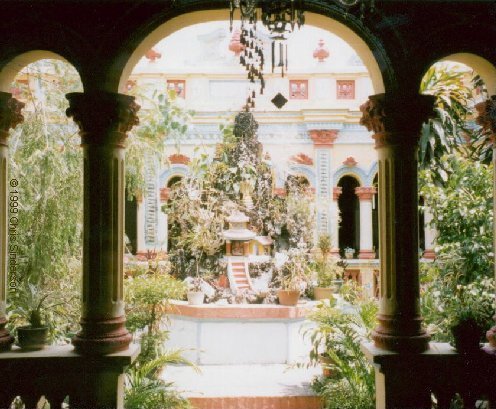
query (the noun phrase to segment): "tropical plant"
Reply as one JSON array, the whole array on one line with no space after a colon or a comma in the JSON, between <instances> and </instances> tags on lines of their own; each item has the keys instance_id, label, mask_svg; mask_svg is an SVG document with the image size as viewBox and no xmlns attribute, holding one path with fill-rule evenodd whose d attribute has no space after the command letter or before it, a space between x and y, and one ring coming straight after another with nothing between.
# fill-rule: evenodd
<instances>
[{"instance_id":1,"label":"tropical plant","mask_svg":"<svg viewBox=\"0 0 496 409\"><path fill-rule=\"evenodd\" d=\"M468 125L473 105L473 87L470 81L471 73L459 67L446 66L442 63L437 63L430 68L423 77L420 88L420 93L435 96L436 100L434 108L435 116L423 125L419 145L419 164L423 169L431 168L436 183L444 183L447 179L449 172L445 167L442 157L447 154L452 154L466 144L466 139L470 140L472 131Z\"/></svg>"},{"instance_id":2,"label":"tropical plant","mask_svg":"<svg viewBox=\"0 0 496 409\"><path fill-rule=\"evenodd\" d=\"M64 113L69 104L64 95L69 92L81 91L82 87L77 73L72 66L57 60L41 60L26 67L22 73L27 82L14 82L13 86L18 90L19 98L26 103L23 113L25 118L24 122L13 131L10 141L10 178L18 180L19 202L17 245L20 263L18 263L19 277L29 278L30 282L45 286L50 277L60 278L68 273L68 266L75 265L70 260L81 258L82 208L82 153L77 127Z\"/></svg>"},{"instance_id":3,"label":"tropical plant","mask_svg":"<svg viewBox=\"0 0 496 409\"><path fill-rule=\"evenodd\" d=\"M492 225L493 221L492 202L492 167L466 158L459 154L453 154L442 158L445 168L450 175L443 187L437 184L432 170L425 170L420 173L420 192L424 199L425 205L433 213L432 227L437 231L436 242L436 250L440 267L439 271L441 275L456 273L461 285L474 281L477 277L492 276L493 266L493 234ZM458 260L455 266L453 260Z\"/></svg>"},{"instance_id":4,"label":"tropical plant","mask_svg":"<svg viewBox=\"0 0 496 409\"><path fill-rule=\"evenodd\" d=\"M130 277L125 280L126 294L126 302L127 328L132 332L141 337L142 349L138 361L143 362L147 362L152 360L159 356L163 348L163 344L167 337L166 332L162 331L161 326L166 318L170 299L183 299L186 289L184 283L175 279L169 275L167 271L158 271L150 274L146 272L143 276Z\"/></svg>"},{"instance_id":5,"label":"tropical plant","mask_svg":"<svg viewBox=\"0 0 496 409\"><path fill-rule=\"evenodd\" d=\"M421 270L421 301L422 315L428 330L434 340L440 342L453 342L451 328L461 322L469 318L475 320L481 328L489 329L493 323L492 318L494 311L494 279L487 277L478 277L469 283L463 284L463 279L459 279L460 273L456 273L460 258L455 255L448 262L436 262L429 264L423 264Z\"/></svg>"},{"instance_id":6,"label":"tropical plant","mask_svg":"<svg viewBox=\"0 0 496 409\"><path fill-rule=\"evenodd\" d=\"M173 364L192 365L188 360L184 359L181 355L181 351L162 352L159 357L142 364L133 364L126 374L124 406L125 409L155 409L159 408L182 409L187 409L191 407L188 400L180 396L177 391L173 389L173 383L167 382L163 380L159 377L161 371L165 366Z\"/></svg>"},{"instance_id":7,"label":"tropical plant","mask_svg":"<svg viewBox=\"0 0 496 409\"><path fill-rule=\"evenodd\" d=\"M137 86L132 89L131 93L142 108L138 111L139 124L129 131L126 148L126 189L129 196L140 197L145 190L147 172L153 172L156 166L166 164L167 142L175 141L177 151L179 148L179 143L187 131L193 112L184 110L178 103L175 92L160 93L146 86Z\"/></svg>"},{"instance_id":8,"label":"tropical plant","mask_svg":"<svg viewBox=\"0 0 496 409\"><path fill-rule=\"evenodd\" d=\"M354 305L351 313L344 313L334 305L320 304L309 318L317 324L316 328L310 331L310 337L312 344L310 355L311 363L315 364L320 361L320 356L325 355L328 359L326 365L332 373L332 377L324 377L316 380L312 386L323 399L324 407L328 409L370 409L375 408L375 380L373 367L368 361L360 347L361 343L365 340L369 340L371 331L374 325L377 311L377 305L375 301L362 299Z\"/></svg>"},{"instance_id":9,"label":"tropical plant","mask_svg":"<svg viewBox=\"0 0 496 409\"><path fill-rule=\"evenodd\" d=\"M167 333L163 328L168 315L169 299L181 299L185 292L185 285L169 275L167 267L163 270L159 267L153 270L149 269L142 276L130 276L125 280L126 290L127 326L139 340L141 345L141 352L138 358L126 373L125 409L153 409L161 407L179 409L190 408L189 403L172 387L172 383L163 380L161 372L168 364L178 364L193 365L181 356L182 351L165 349L164 344L168 338Z\"/></svg>"},{"instance_id":10,"label":"tropical plant","mask_svg":"<svg viewBox=\"0 0 496 409\"><path fill-rule=\"evenodd\" d=\"M287 252L287 258L283 264L277 269L277 273L276 280L281 289L286 290L293 290L304 291L310 279L310 272L309 255L305 245L302 241L299 247L295 248L290 248Z\"/></svg>"}]
</instances>

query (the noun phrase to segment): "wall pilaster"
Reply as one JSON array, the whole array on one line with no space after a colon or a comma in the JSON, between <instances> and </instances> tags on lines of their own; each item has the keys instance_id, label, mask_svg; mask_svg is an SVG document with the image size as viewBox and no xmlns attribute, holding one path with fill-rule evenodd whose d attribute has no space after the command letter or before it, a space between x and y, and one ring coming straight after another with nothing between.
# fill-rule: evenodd
<instances>
[{"instance_id":1,"label":"wall pilaster","mask_svg":"<svg viewBox=\"0 0 496 409\"><path fill-rule=\"evenodd\" d=\"M339 246L339 224L340 218L338 201L340 196L342 193L342 187L337 186L333 188L333 195L331 209L331 220L333 221L331 225L331 246L332 248L331 253L336 256L339 256L340 251Z\"/></svg>"},{"instance_id":2,"label":"wall pilaster","mask_svg":"<svg viewBox=\"0 0 496 409\"><path fill-rule=\"evenodd\" d=\"M138 122L137 113L139 107L130 96L105 92L93 93L72 93L67 95L70 105L66 113L79 125L84 153L84 217L83 250L82 314L81 321L82 330L74 337L73 343L77 352L89 354L107 354L127 349L132 337L125 327L125 320L123 296L124 208L125 194L124 189L125 175L124 171L125 143L128 131Z\"/></svg>"},{"instance_id":3,"label":"wall pilaster","mask_svg":"<svg viewBox=\"0 0 496 409\"><path fill-rule=\"evenodd\" d=\"M338 130L317 130L315 129L308 132L314 144L317 179L316 193L317 203L317 229L318 235L323 234L328 234L332 236L331 195L331 171L332 149L334 142L338 136Z\"/></svg>"},{"instance_id":4,"label":"wall pilaster","mask_svg":"<svg viewBox=\"0 0 496 409\"><path fill-rule=\"evenodd\" d=\"M381 273L380 282L380 306L378 316L379 323L372 334L376 347L399 352L421 352L428 349L429 336L421 326L418 257L418 197L417 174L417 148L421 125L432 113L434 98L429 96L398 94L379 94L371 96L367 102L360 107L363 114L361 124L366 126L369 131L373 131L378 153L379 171L379 226Z\"/></svg>"}]
</instances>

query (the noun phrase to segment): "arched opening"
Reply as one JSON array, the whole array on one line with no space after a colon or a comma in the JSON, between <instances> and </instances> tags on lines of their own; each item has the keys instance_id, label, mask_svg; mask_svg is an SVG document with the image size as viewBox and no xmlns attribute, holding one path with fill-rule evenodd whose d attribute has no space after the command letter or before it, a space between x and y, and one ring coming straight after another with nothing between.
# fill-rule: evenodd
<instances>
[{"instance_id":1,"label":"arched opening","mask_svg":"<svg viewBox=\"0 0 496 409\"><path fill-rule=\"evenodd\" d=\"M424 258L420 270L426 304L432 301L434 292L439 291L440 297L435 303L435 308L423 310L425 324L438 323L443 311L448 311L452 320L460 320L459 312L467 305L467 288L477 294L477 308L493 297L494 280L493 225L486 215L493 213L493 170L490 166L493 150L492 143L478 124L481 105L492 102L488 98L494 91L495 67L486 60L472 54L453 54L432 65L426 72L419 91L436 97L435 116L423 126L419 149L419 159L421 167L419 174L420 193L419 198L419 246ZM490 328L493 306L478 310L478 318L485 328ZM435 333L432 340L439 342L446 340ZM446 327L439 332L450 332Z\"/></svg>"},{"instance_id":2,"label":"arched opening","mask_svg":"<svg viewBox=\"0 0 496 409\"><path fill-rule=\"evenodd\" d=\"M175 32L189 26L206 22L221 21L226 21L226 10L211 10L207 11L200 11L186 14L173 18L157 28L146 37L134 51L122 72L119 88L120 92L126 93L128 89L127 82L134 68L141 58L161 40ZM347 26L337 21L321 15L307 12L305 15L305 24L309 26L313 26L325 29L339 37L354 48L358 56L367 68L373 84L373 93L377 93L384 92L385 89L380 67L372 51L363 39Z\"/></svg>"},{"instance_id":3,"label":"arched opening","mask_svg":"<svg viewBox=\"0 0 496 409\"><path fill-rule=\"evenodd\" d=\"M284 78L266 71L267 91L258 101L253 113L259 123L257 143L252 143L250 151L262 154L255 164L264 174L266 183L253 186L240 182L227 196L226 207L240 196L242 210L250 220L246 227L257 234L249 245L251 259L272 254L271 249L295 251L300 243L312 247L312 236L317 237L317 229L308 215L326 210L319 214L322 232L335 229L330 219L336 208L331 188L335 184L328 178L335 173L337 163L351 163L348 140L357 145L355 158L360 162L360 169L368 169L377 158L368 132L359 125L359 106L369 95L384 90L379 72L370 73L371 56L354 33L352 43L333 28L342 26L327 19L310 14L305 26L291 38L299 47L288 44L291 69ZM172 187L178 165L188 166L193 174L203 155L211 160L201 171L207 173L217 166L218 158L228 157L230 152L221 146L233 122L233 112L239 111L245 99L246 73L234 51L236 39L229 31L225 15L212 11L174 18L158 30L154 39L143 46L121 81L121 87L133 95L144 84L148 101L142 105L141 125L147 125L146 109L153 108L149 96L163 93L176 108L194 111L188 121L172 125L167 131L180 131L164 141L165 149L175 148L176 154L168 156L168 163L158 160L152 165L159 167L146 178L152 187L143 197L151 221L153 214L153 202L157 196L153 185ZM339 186L344 188L341 209L353 207L352 221L340 241L340 248L353 247L358 253L360 236L359 205L354 189L361 184L356 179L344 177ZM190 241L197 226L187 229L173 222L168 203L166 211L168 218L168 259L175 268L184 260L194 266L184 247L179 245L182 232L188 230ZM189 211L188 205L209 202L206 192L213 186L220 189L231 184L228 175L237 172L237 163L230 162L227 167L224 162L218 182L201 185L201 194L194 188L188 192L190 197L183 214ZM340 146L319 145L308 136L314 125L325 130L339 128ZM238 363L251 354L251 345L247 345L243 357L232 350L227 358L216 356L220 343L204 348L214 352L205 353L199 362L224 362L226 358ZM258 192L271 194L276 172L281 176L271 212L259 211L263 201L257 202ZM318 47L321 38L333 53L329 61L318 61L308 47L310 40ZM225 242L224 263L229 266L231 256L242 257L241 245ZM275 214L273 225L274 239L263 229L258 230L257 218ZM287 106L276 109L270 100L279 92L288 98ZM292 195L292 189L308 191L311 186L318 192L314 197ZM170 333L177 346L186 339L172 328ZM308 229L313 229L308 240L295 240L296 235ZM221 214L217 207L213 210L204 206L204 215ZM248 177L255 167L249 163L242 171ZM265 34L267 59L270 60L270 43ZM259 354L258 360L274 361L274 357ZM215 264L208 268L214 275L219 271ZM359 178L364 184L367 172L363 171ZM320 199L328 201L322 206L315 204ZM169 179L155 177L169 174ZM223 16L216 21L211 15ZM169 166L166 173L160 166ZM247 161L242 156L238 162ZM222 345L227 345L228 336ZM146 196L151 198L149 206ZM184 52L186 43L189 51Z\"/></svg>"},{"instance_id":4,"label":"arched opening","mask_svg":"<svg viewBox=\"0 0 496 409\"><path fill-rule=\"evenodd\" d=\"M65 306L63 315L50 314L49 318L42 317L42 322L49 319L57 331L51 331L50 340L59 342L66 338L69 332L77 331L80 312L80 293L82 260L83 208L83 154L77 125L64 113L68 107L66 93L83 91L78 72L62 58L52 53L37 51L17 57L0 73L5 89L9 80L8 90L13 97L25 105L21 112L24 119L15 129L11 130L8 140L8 171L9 187L2 191L9 193L11 209L16 208L15 220L9 215L9 239L11 251L9 255L9 312L35 308L32 303L43 294L49 294L51 303L59 303ZM29 314L12 313L11 325L32 324ZM0 185L6 177L7 169L2 167ZM0 164L6 158L6 148L2 153Z\"/></svg>"},{"instance_id":5,"label":"arched opening","mask_svg":"<svg viewBox=\"0 0 496 409\"><path fill-rule=\"evenodd\" d=\"M339 248L342 255L345 256L345 248L353 249L354 255L359 247L360 233L360 216L359 201L354 189L359 186L359 182L355 177L347 175L341 178L338 183L338 186L342 188L342 192L338 200L338 205L340 214L339 233Z\"/></svg>"},{"instance_id":6,"label":"arched opening","mask_svg":"<svg viewBox=\"0 0 496 409\"><path fill-rule=\"evenodd\" d=\"M178 184L183 180L183 176L179 175L173 175L167 182L167 188L172 188Z\"/></svg>"}]
</instances>

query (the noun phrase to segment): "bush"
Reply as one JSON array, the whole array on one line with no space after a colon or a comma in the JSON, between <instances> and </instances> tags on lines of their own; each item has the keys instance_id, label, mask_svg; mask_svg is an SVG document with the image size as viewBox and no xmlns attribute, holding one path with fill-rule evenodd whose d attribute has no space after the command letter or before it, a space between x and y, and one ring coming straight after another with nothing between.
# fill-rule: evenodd
<instances>
[{"instance_id":1,"label":"bush","mask_svg":"<svg viewBox=\"0 0 496 409\"><path fill-rule=\"evenodd\" d=\"M186 289L184 284L170 276L167 271L161 271L158 267L154 269L149 269L145 274L133 277L128 277L125 282L126 288L127 327L140 339L141 347L141 353L138 358L126 372L125 409L148 409L165 408L184 409L190 407L189 402L180 396L178 392L171 388L172 384L160 379L161 372L167 364L192 364L183 358L180 350L169 351L164 348L164 343L167 339L167 332L161 328L167 316L167 309L170 299L179 299L184 296Z\"/></svg>"},{"instance_id":2,"label":"bush","mask_svg":"<svg viewBox=\"0 0 496 409\"><path fill-rule=\"evenodd\" d=\"M327 367L333 372L333 377L317 379L313 385L314 390L322 397L325 409L375 409L375 381L374 370L361 350L360 345L364 340L368 340L375 321L376 314L378 309L375 300L362 300L354 304L354 313L344 313L335 306L331 305L321 304L318 308L309 318L317 323L317 328L312 331L311 338L313 347L310 354L311 362L315 364L321 355L327 356L330 362Z\"/></svg>"}]
</instances>

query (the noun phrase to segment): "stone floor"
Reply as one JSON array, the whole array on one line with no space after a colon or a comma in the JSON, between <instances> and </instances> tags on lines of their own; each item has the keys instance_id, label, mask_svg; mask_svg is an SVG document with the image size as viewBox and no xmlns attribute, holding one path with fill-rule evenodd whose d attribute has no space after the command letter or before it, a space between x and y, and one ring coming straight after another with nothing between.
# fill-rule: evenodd
<instances>
[{"instance_id":1,"label":"stone floor","mask_svg":"<svg viewBox=\"0 0 496 409\"><path fill-rule=\"evenodd\" d=\"M281 364L266 365L207 365L199 367L200 373L195 372L193 368L182 366L168 366L162 375L165 380L174 382L177 389L190 399L196 409L320 409L320 402L311 389L310 384L313 377L320 374L321 368L294 368Z\"/></svg>"}]
</instances>

